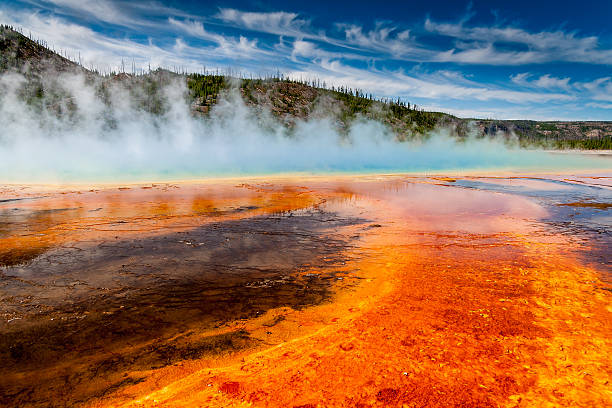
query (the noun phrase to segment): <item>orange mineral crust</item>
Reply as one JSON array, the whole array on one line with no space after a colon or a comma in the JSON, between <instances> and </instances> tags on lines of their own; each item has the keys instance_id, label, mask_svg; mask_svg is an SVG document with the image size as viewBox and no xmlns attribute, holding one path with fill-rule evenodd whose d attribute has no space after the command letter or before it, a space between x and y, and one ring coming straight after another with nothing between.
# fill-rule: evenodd
<instances>
[{"instance_id":1,"label":"orange mineral crust","mask_svg":"<svg viewBox=\"0 0 612 408\"><path fill-rule=\"evenodd\" d=\"M134 307L133 324L156 315L161 322L136 335L128 331L86 347L70 338L78 352L66 352L63 363L30 363L22 350L6 356L12 365L0 384L0 395L8 405L118 407L384 407L455 407L612 406L612 322L611 289L600 271L582 261L593 249L588 242L542 224L550 211L533 199L519 195L479 189L457 177L416 178L394 176L293 179L206 184L180 184L164 189L103 190L96 192L47 193L47 198L27 202L28 209L80 208L51 218L18 220L3 232L0 248L5 257L5 276L18 277L42 285L48 281L37 281L37 258L62 259L56 248L75 245L86 253L101 242L126 239L130 248L117 244L111 253L133 261L129 282L112 274L115 266L97 266L95 282L108 273L109 299L116 287L136 299L143 288L152 293L149 275L140 275L136 260L150 255L130 249L137 244L144 249L177 242L168 232L198 237L200 248L194 238L182 238L190 249L177 246L172 264L148 262L177 285L186 279L198 286L195 265L207 274L204 299L185 291L190 303L215 301L226 313L198 314L172 296L172 308L147 300L151 313L142 312L122 297L123 307L107 311L120 321L126 309ZM8 339L5 346L14 351L19 339L37 328L62 329L4 296L3 307L15 321L0 326ZM90 327L109 324L103 307L90 301L70 328L77 330L99 314ZM541 189L545 181L499 178L489 185ZM58 306L72 295L61 294L45 303L52 315L71 320L73 311ZM32 374L44 384L26 394L19 390ZM201 238L228 229L218 244ZM259 274L243 282L238 274L253 269ZM29 233L47 237L38 250ZM83 292L78 288L69 293L98 296L93 289ZM231 266L219 276L207 271L225 267ZM231 336L231 348L216 340ZM551 192L565 191L564 185L551 185ZM271 272L279 268L289 272L279 277ZM214 282L226 280L235 283L217 287ZM588 208L594 211L607 211L605 205ZM179 259L189 258L184 273ZM244 234L259 232L255 241ZM154 295L166 301L167 292ZM24 255L30 247L40 252ZM29 290L15 283L15 290Z\"/></svg>"}]
</instances>

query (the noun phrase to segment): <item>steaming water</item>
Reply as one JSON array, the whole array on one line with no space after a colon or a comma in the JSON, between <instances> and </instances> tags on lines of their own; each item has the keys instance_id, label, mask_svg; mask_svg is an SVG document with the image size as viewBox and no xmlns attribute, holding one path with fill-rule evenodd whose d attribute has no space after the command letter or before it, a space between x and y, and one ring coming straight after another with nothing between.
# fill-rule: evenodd
<instances>
[{"instance_id":1,"label":"steaming water","mask_svg":"<svg viewBox=\"0 0 612 408\"><path fill-rule=\"evenodd\" d=\"M207 119L192 118L185 96L187 90L183 82L169 83L161 91L168 110L162 115L152 115L138 108L133 94L118 85L111 87L107 104L96 93L95 84L91 84L82 76L61 76L54 78L54 84L71 96L70 104L77 109L70 115L57 115L57 109L67 108L47 100L42 109L37 110L25 103L20 95L25 83L23 77L10 73L0 79L0 182L134 181L197 178L224 176L343 172L358 173L436 173L513 170L518 171L612 170L612 159L593 155L561 154L513 149L499 140L487 139L471 139L460 143L441 130L436 132L425 142L399 143L382 124L371 121L356 121L346 135L339 135L331 118L299 121L291 134L268 115L257 115L244 105L237 92L229 94L216 105Z\"/></svg>"}]
</instances>

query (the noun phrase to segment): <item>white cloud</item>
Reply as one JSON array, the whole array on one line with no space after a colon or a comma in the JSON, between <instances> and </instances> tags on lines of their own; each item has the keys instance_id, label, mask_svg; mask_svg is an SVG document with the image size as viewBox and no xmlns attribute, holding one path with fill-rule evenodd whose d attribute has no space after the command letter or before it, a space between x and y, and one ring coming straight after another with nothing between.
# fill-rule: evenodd
<instances>
[{"instance_id":1,"label":"white cloud","mask_svg":"<svg viewBox=\"0 0 612 408\"><path fill-rule=\"evenodd\" d=\"M48 0L44 2L66 10L70 10L74 14L88 15L98 20L115 24L120 24L133 23L133 19L114 2L102 0Z\"/></svg>"},{"instance_id":2,"label":"white cloud","mask_svg":"<svg viewBox=\"0 0 612 408\"><path fill-rule=\"evenodd\" d=\"M603 77L587 82L577 82L573 85L578 89L587 93L591 99L601 101L607 101L612 102L612 77Z\"/></svg>"},{"instance_id":3,"label":"white cloud","mask_svg":"<svg viewBox=\"0 0 612 408\"><path fill-rule=\"evenodd\" d=\"M171 25L176 27L186 33L190 35L195 37L206 38L212 38L212 36L205 31L202 23L198 21L190 20L178 20L172 17L168 17L168 21Z\"/></svg>"},{"instance_id":4,"label":"white cloud","mask_svg":"<svg viewBox=\"0 0 612 408\"><path fill-rule=\"evenodd\" d=\"M216 53L228 57L251 58L269 56L270 52L258 48L257 43L257 39L250 40L242 35L237 39L233 37L223 35L205 30L203 23L192 20L178 20L169 16L168 21L170 25L191 36L213 42L217 44Z\"/></svg>"},{"instance_id":5,"label":"white cloud","mask_svg":"<svg viewBox=\"0 0 612 408\"><path fill-rule=\"evenodd\" d=\"M513 75L510 76L511 81L519 85L524 86L528 86L529 82L528 79L531 75L530 73L524 72L526 73L521 73Z\"/></svg>"},{"instance_id":6,"label":"white cloud","mask_svg":"<svg viewBox=\"0 0 612 408\"><path fill-rule=\"evenodd\" d=\"M168 7L157 1L152 0L142 1L98 0L22 0L30 3L40 10L44 10L53 14L80 19L92 19L97 21L131 28L136 27L147 27L151 28L155 27L159 28L167 16L171 16L185 18L190 18L190 15L176 8ZM161 20L154 20L149 17L162 17Z\"/></svg>"},{"instance_id":7,"label":"white cloud","mask_svg":"<svg viewBox=\"0 0 612 408\"><path fill-rule=\"evenodd\" d=\"M293 42L291 51L291 59L297 63L297 57L302 57L306 59L315 60L325 59L329 60L333 59L352 60L367 60L371 58L369 57L355 53L339 52L333 52L325 50L317 46L314 42L301 40L302 39L297 39ZM284 46L277 46L277 49L280 53L289 51Z\"/></svg>"},{"instance_id":8,"label":"white cloud","mask_svg":"<svg viewBox=\"0 0 612 408\"><path fill-rule=\"evenodd\" d=\"M307 57L319 57L321 56L320 52L313 43L301 40L295 40L293 46L292 55L294 58L298 56Z\"/></svg>"},{"instance_id":9,"label":"white cloud","mask_svg":"<svg viewBox=\"0 0 612 408\"><path fill-rule=\"evenodd\" d=\"M544 62L543 56L534 51L518 52L499 51L491 44L487 44L482 46L475 45L471 48L462 50L453 49L437 53L431 60L434 62L447 62L467 64L496 65L520 65Z\"/></svg>"},{"instance_id":10,"label":"white cloud","mask_svg":"<svg viewBox=\"0 0 612 408\"><path fill-rule=\"evenodd\" d=\"M421 58L428 59L432 52L417 46L411 38L409 30L401 30L396 27L377 24L375 29L364 32L363 27L353 24L337 24L337 27L344 32L346 44L351 47L359 47L364 50L383 52L395 57L401 58L402 57Z\"/></svg>"},{"instance_id":11,"label":"white cloud","mask_svg":"<svg viewBox=\"0 0 612 408\"><path fill-rule=\"evenodd\" d=\"M592 103L587 103L587 106L590 107L595 108L612 110L612 103L596 103L590 102Z\"/></svg>"},{"instance_id":12,"label":"white cloud","mask_svg":"<svg viewBox=\"0 0 612 408\"><path fill-rule=\"evenodd\" d=\"M473 63L479 63L489 65L519 65L531 63L542 63L556 61L582 62L600 64L612 64L612 49L600 48L598 38L594 36L580 37L574 32L567 33L562 31L545 31L532 33L520 28L512 27L466 27L463 22L455 23L436 23L427 18L424 27L429 32L457 39L456 49L452 49L440 54L438 61ZM528 48L523 51L503 51L494 46L499 43L522 45Z\"/></svg>"},{"instance_id":13,"label":"white cloud","mask_svg":"<svg viewBox=\"0 0 612 408\"><path fill-rule=\"evenodd\" d=\"M379 95L394 96L402 96L408 98L421 98L435 100L443 100L450 99L474 101L500 101L523 104L538 102L557 102L574 100L573 96L560 93L554 93L528 92L496 88L480 85L471 86L463 85L458 85L451 79L445 79L436 75L423 75L419 77L406 74L400 70L396 71L384 71L372 69L361 69L349 66L337 60L322 60L318 66L310 66L310 71L294 71L289 73L292 78L307 78L315 76L331 84L340 85L359 89Z\"/></svg>"},{"instance_id":14,"label":"white cloud","mask_svg":"<svg viewBox=\"0 0 612 408\"><path fill-rule=\"evenodd\" d=\"M137 8L137 2L121 2L109 0L24 0L33 4L39 9L58 15L69 16L73 18L86 19L91 19L110 24L128 27L151 27L155 25L152 21L134 12ZM150 15L162 6L152 1L147 9L147 14Z\"/></svg>"},{"instance_id":15,"label":"white cloud","mask_svg":"<svg viewBox=\"0 0 612 408\"><path fill-rule=\"evenodd\" d=\"M251 30L261 32L287 36L310 37L310 34L305 31L309 25L309 21L299 18L298 14L283 11L273 12L247 12L229 8L221 8L216 17L226 23Z\"/></svg>"},{"instance_id":16,"label":"white cloud","mask_svg":"<svg viewBox=\"0 0 612 408\"><path fill-rule=\"evenodd\" d=\"M561 78L551 76L548 74L543 75L536 79L529 79L533 76L528 73L521 73L519 74L513 75L510 77L512 82L518 85L526 87L538 88L545 89L559 89L569 91L571 88L570 79L569 77Z\"/></svg>"}]
</instances>

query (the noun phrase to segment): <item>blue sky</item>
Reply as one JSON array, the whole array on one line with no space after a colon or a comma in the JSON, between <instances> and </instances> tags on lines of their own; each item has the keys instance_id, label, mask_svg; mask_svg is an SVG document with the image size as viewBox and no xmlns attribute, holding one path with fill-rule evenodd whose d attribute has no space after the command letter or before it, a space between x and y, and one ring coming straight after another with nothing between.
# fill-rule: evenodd
<instances>
[{"instance_id":1,"label":"blue sky","mask_svg":"<svg viewBox=\"0 0 612 408\"><path fill-rule=\"evenodd\" d=\"M191 71L219 69L258 75L279 71L294 78L318 78L328 84L356 87L380 97L399 97L427 109L444 111L464 117L551 120L612 120L612 1L472 1L318 1L203 1L3 0L0 4L0 22L21 27L26 34L45 39L55 48L75 58L80 53L82 64L104 71L117 70L123 61L131 70L132 61L140 68L178 67Z\"/></svg>"}]
</instances>

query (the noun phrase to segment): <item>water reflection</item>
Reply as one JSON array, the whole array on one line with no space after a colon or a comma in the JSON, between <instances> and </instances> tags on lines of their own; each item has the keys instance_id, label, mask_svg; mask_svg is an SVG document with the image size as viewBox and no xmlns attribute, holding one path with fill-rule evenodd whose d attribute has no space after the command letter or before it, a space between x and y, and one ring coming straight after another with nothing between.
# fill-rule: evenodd
<instances>
[{"instance_id":1,"label":"water reflection","mask_svg":"<svg viewBox=\"0 0 612 408\"><path fill-rule=\"evenodd\" d=\"M487 343L494 359L512 358L499 348L499 337L517 336L524 340L536 327L527 303L518 303L510 317L508 299L532 296L530 282L524 278L525 270L537 269L522 242L531 234L541 242L571 243L573 239L590 239L586 247L567 245L568 251L577 249L592 262L610 262L609 246L610 191L597 186L542 178L377 177L270 181L266 182L135 186L89 191L47 192L43 198L0 202L0 314L0 351L4 364L0 371L0 403L47 405L50 400L67 406L143 381L146 372L179 362L276 344L304 332L303 326L330 316L304 319L281 339L269 337L290 311L330 302L338 288L355 288L365 272L378 279L378 288L393 284L403 289L383 307L396 312L372 317L368 329L386 328L392 317L420 318L418 330L429 326L432 333L422 334L400 319L393 324L397 343L387 342L387 334L377 333L367 344L377 345L362 355L371 358L379 349L391 354L415 346L411 361L421 358L422 343L433 349L443 343L428 344L450 326L465 338L476 332L470 350L477 354ZM238 329L227 322L253 320L273 311L274 318ZM342 339L332 344L334 352L350 352L355 345ZM458 353L451 361L461 361L465 346L451 348ZM401 279L385 281L392 273L403 274ZM452 332L446 340L458 343ZM597 231L602 231L597 239L588 238ZM420 312L431 307L431 315Z\"/></svg>"}]
</instances>

